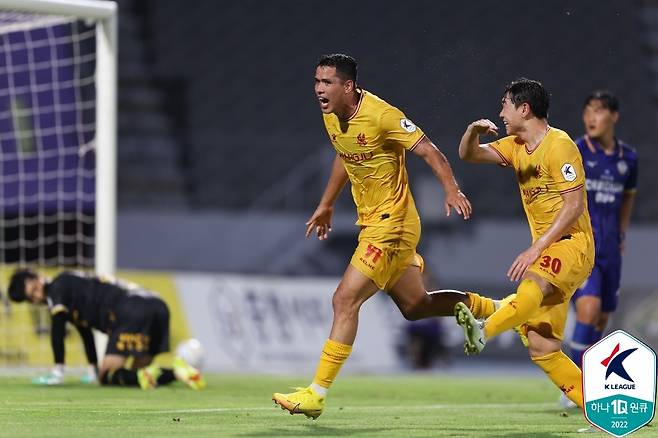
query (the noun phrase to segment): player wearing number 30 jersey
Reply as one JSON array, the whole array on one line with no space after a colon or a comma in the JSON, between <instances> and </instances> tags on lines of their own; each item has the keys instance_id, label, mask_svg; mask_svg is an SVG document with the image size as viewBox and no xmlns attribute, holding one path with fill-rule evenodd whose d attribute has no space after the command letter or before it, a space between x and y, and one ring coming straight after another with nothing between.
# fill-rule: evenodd
<instances>
[{"instance_id":1,"label":"player wearing number 30 jersey","mask_svg":"<svg viewBox=\"0 0 658 438\"><path fill-rule=\"evenodd\" d=\"M591 272L594 260L594 241L587 206L584 169L578 148L566 133L548 125L549 94L539 82L523 78L509 84L504 92L500 114L509 136L486 144L479 145L479 135L497 134L497 126L487 119L471 123L462 137L459 149L460 157L466 161L497 164L514 170L518 182L522 201L532 236L532 244L515 259L507 273L511 281L521 281L515 293L504 300L496 311L480 324L466 307L459 303L454 307L458 323L464 328L466 353L479 353L485 347L487 340L515 326L526 339L531 358L574 403L582 407L581 370L560 350L570 297Z\"/></svg>"},{"instance_id":2,"label":"player wearing number 30 jersey","mask_svg":"<svg viewBox=\"0 0 658 438\"><path fill-rule=\"evenodd\" d=\"M543 235L551 225L564 203L561 195L578 190L584 193L585 177L581 158L577 147L565 132L549 126L546 135L538 147L531 151L515 136L509 136L488 145L499 155L502 161L501 165L511 167L516 173L523 205L529 224L533 242ZM594 257L594 248L589 214L586 208L574 223L567 228L557 242L553 243L528 269L555 285L564 297L571 296L589 274ZM562 332L553 333L561 338Z\"/></svg>"}]
</instances>

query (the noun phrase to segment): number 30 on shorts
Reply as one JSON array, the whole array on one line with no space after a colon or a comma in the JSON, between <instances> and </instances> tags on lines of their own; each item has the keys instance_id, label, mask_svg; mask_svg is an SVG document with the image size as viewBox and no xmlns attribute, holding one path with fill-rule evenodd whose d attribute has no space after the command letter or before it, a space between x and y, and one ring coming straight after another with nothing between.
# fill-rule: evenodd
<instances>
[{"instance_id":1,"label":"number 30 on shorts","mask_svg":"<svg viewBox=\"0 0 658 438\"><path fill-rule=\"evenodd\" d=\"M553 258L550 256L546 255L546 256L541 257L542 261L540 264L541 267L546 269L550 268L553 272L553 273L557 274L560 272L561 268L561 260L558 258Z\"/></svg>"}]
</instances>

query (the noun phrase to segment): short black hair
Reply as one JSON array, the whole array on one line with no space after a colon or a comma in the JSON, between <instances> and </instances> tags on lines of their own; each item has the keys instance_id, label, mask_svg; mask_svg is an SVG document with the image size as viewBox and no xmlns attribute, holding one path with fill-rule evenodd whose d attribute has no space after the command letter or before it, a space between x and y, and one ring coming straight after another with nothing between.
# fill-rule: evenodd
<instances>
[{"instance_id":1,"label":"short black hair","mask_svg":"<svg viewBox=\"0 0 658 438\"><path fill-rule=\"evenodd\" d=\"M522 77L509 83L505 88L504 95L508 95L516 107L524 103L527 103L536 117L544 119L548 117L548 110L550 102L550 95L539 81Z\"/></svg>"},{"instance_id":2,"label":"short black hair","mask_svg":"<svg viewBox=\"0 0 658 438\"><path fill-rule=\"evenodd\" d=\"M351 80L355 83L357 82L358 70L357 60L349 55L337 53L338 54L327 54L323 55L318 59L316 67L324 66L335 67L337 75L344 81Z\"/></svg>"},{"instance_id":3,"label":"short black hair","mask_svg":"<svg viewBox=\"0 0 658 438\"><path fill-rule=\"evenodd\" d=\"M591 92L586 98L583 104L583 109L590 104L591 100L596 100L600 101L602 106L607 109L611 112L619 112L619 102L617 98L611 91L607 90L599 89Z\"/></svg>"},{"instance_id":4,"label":"short black hair","mask_svg":"<svg viewBox=\"0 0 658 438\"><path fill-rule=\"evenodd\" d=\"M26 280L32 279L36 279L39 277L37 273L31 269L25 268L17 269L12 275L9 284L8 294L10 299L15 302L21 302L26 300L25 288L25 284Z\"/></svg>"}]
</instances>

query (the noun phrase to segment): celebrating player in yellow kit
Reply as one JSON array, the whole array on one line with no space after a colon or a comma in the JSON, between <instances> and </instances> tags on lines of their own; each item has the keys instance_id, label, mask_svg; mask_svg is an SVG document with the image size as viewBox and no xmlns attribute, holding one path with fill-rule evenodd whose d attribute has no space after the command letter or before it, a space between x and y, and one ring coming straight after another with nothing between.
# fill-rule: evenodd
<instances>
[{"instance_id":1,"label":"celebrating player in yellow kit","mask_svg":"<svg viewBox=\"0 0 658 438\"><path fill-rule=\"evenodd\" d=\"M405 151L411 151L424 159L443 186L445 193L445 211L447 216L453 208L467 220L471 214L471 205L459 188L446 158L412 121L399 110L371 93L357 86L357 63L351 56L339 54L321 56L316 66L315 89L328 134L337 154L327 186L316 210L307 223L306 236L315 233L320 240L326 239L330 231L333 206L340 192L349 179L361 229L357 248L333 296L333 324L329 338L324 345L312 385L289 394L273 393L273 401L292 414L302 414L316 419L322 412L327 391L350 353L357 331L359 308L381 288L388 293L406 318L412 320L433 316L451 316L456 302L463 302L477 315L493 313L494 303L476 294L447 291L427 294L421 278L423 259L415 252L420 235L420 220L409 188L405 164Z\"/></svg>"},{"instance_id":2,"label":"celebrating player in yellow kit","mask_svg":"<svg viewBox=\"0 0 658 438\"><path fill-rule=\"evenodd\" d=\"M518 326L527 339L530 357L573 402L582 407L581 371L560 349L570 298L591 272L594 260L594 243L584 187L585 175L579 150L568 134L548 125L549 95L540 82L523 78L509 84L503 93L501 116L508 136L488 144L479 145L479 136L487 134L497 135L497 126L489 120L479 120L470 124L462 138L459 148L460 158L475 163L492 163L513 169L517 177L524 209L529 223L532 236L532 245L515 259L507 273L511 281L521 281L515 294L505 299L497 311L480 324L468 308L459 302L455 307L456 320L464 328L467 354L479 353L491 338L507 330Z\"/></svg>"}]
</instances>

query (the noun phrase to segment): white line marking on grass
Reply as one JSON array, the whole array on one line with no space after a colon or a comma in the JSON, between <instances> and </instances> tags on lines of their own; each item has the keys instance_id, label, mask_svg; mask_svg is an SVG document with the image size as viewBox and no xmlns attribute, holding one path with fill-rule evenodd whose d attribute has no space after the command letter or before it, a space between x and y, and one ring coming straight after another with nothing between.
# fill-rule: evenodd
<instances>
[{"instance_id":1,"label":"white line marking on grass","mask_svg":"<svg viewBox=\"0 0 658 438\"><path fill-rule=\"evenodd\" d=\"M276 406L268 407L258 406L260 407L246 408L211 408L191 409L169 410L143 411L142 412L158 414L165 414L188 413L203 413L226 412L231 412L254 411L264 411L276 408Z\"/></svg>"},{"instance_id":2,"label":"white line marking on grass","mask_svg":"<svg viewBox=\"0 0 658 438\"><path fill-rule=\"evenodd\" d=\"M461 409L486 408L493 409L508 408L512 409L525 408L545 408L556 407L555 403L518 403L514 404L498 403L492 404L444 404L422 405L389 405L367 406L342 406L340 410L349 411L383 411L393 409L397 411L402 410L412 411L417 410ZM232 408L228 407L190 409L143 411L142 412L157 414L196 413L231 412L256 411L261 411L272 410L279 407L275 406L267 407L259 406L257 407ZM331 407L327 410L339 410Z\"/></svg>"},{"instance_id":3,"label":"white line marking on grass","mask_svg":"<svg viewBox=\"0 0 658 438\"><path fill-rule=\"evenodd\" d=\"M360 412L385 411L389 410L404 411L452 410L465 409L508 409L531 408L537 409L544 408L556 408L555 403L517 403L513 404L499 403L479 404L440 404L418 405L388 405L366 406L350 406L330 407L326 410L333 411ZM228 407L185 409L147 410L133 410L129 411L117 410L110 407L104 410L91 410L81 407L77 407L69 410L71 411L82 410L86 413L123 413L131 415L138 413L155 414L193 414L235 412L270 411L274 411L280 407L272 405L273 406L241 407ZM44 409L48 410L52 409L52 404L45 404L44 406L16 407L9 407L8 410L14 412L33 412Z\"/></svg>"}]
</instances>

